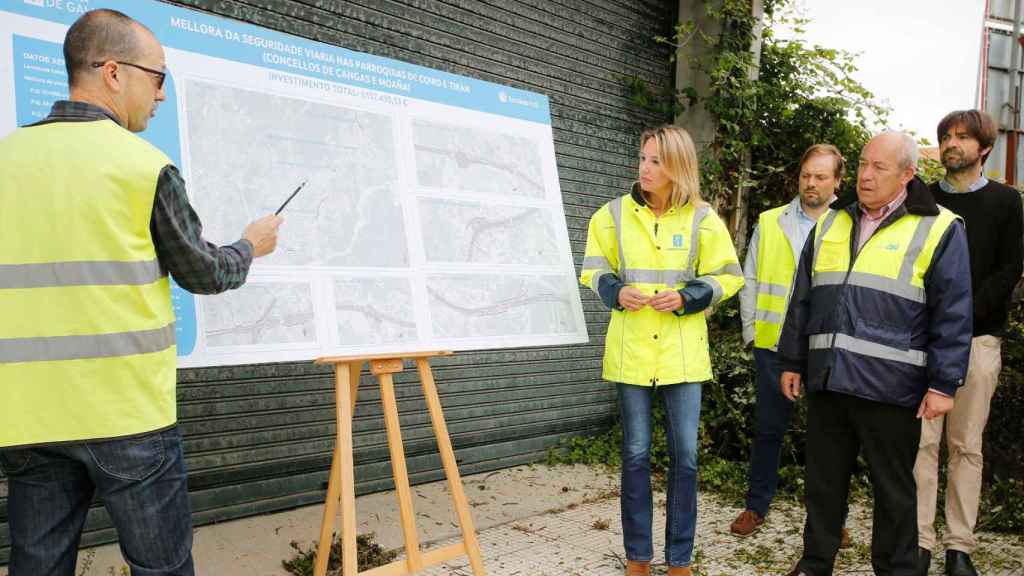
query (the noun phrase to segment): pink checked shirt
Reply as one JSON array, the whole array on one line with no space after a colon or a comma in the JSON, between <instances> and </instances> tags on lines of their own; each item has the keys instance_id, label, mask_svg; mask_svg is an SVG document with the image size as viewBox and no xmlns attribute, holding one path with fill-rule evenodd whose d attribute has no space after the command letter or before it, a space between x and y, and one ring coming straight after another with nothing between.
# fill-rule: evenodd
<instances>
[{"instance_id":1,"label":"pink checked shirt","mask_svg":"<svg viewBox=\"0 0 1024 576\"><path fill-rule=\"evenodd\" d=\"M877 230L884 219L896 209L903 204L908 195L905 187L896 198L886 205L882 207L878 216L874 217L870 216L864 205L859 205L861 212L860 225L857 252L859 253L863 246Z\"/></svg>"}]
</instances>

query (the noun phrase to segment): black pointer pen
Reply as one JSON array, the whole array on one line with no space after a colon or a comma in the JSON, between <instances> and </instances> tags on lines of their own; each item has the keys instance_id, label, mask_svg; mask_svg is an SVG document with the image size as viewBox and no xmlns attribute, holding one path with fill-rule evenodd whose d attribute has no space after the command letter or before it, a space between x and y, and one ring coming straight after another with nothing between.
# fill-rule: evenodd
<instances>
[{"instance_id":1,"label":"black pointer pen","mask_svg":"<svg viewBox=\"0 0 1024 576\"><path fill-rule=\"evenodd\" d=\"M299 191L303 188L307 181L303 181L295 190L284 202L277 210L274 215L279 215L292 199L297 195Z\"/></svg>"}]
</instances>

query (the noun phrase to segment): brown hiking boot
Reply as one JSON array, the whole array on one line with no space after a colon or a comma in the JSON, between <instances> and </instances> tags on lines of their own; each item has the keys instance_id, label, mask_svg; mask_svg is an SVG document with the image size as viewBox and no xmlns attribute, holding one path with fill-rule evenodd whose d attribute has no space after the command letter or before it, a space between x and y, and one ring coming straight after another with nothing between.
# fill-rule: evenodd
<instances>
[{"instance_id":1,"label":"brown hiking boot","mask_svg":"<svg viewBox=\"0 0 1024 576\"><path fill-rule=\"evenodd\" d=\"M756 513L750 510L745 510L734 520L730 526L730 530L732 533L742 537L748 536L755 532L764 522L764 518L760 516Z\"/></svg>"},{"instance_id":2,"label":"brown hiking boot","mask_svg":"<svg viewBox=\"0 0 1024 576\"><path fill-rule=\"evenodd\" d=\"M692 576L692 570L688 567L669 567L667 574L667 576Z\"/></svg>"},{"instance_id":3,"label":"brown hiking boot","mask_svg":"<svg viewBox=\"0 0 1024 576\"><path fill-rule=\"evenodd\" d=\"M849 532L847 528L843 527L841 532L841 536L840 549L846 549L851 547L851 541Z\"/></svg>"},{"instance_id":4,"label":"brown hiking boot","mask_svg":"<svg viewBox=\"0 0 1024 576\"><path fill-rule=\"evenodd\" d=\"M644 562L629 560L627 560L625 570L625 576L650 576L650 562Z\"/></svg>"}]
</instances>

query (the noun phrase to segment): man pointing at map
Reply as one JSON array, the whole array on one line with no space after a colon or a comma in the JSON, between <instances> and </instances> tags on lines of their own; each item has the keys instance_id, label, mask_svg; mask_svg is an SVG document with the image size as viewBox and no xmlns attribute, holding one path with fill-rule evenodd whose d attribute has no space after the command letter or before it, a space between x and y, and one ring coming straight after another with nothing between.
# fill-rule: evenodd
<instances>
[{"instance_id":1,"label":"man pointing at map","mask_svg":"<svg viewBox=\"0 0 1024 576\"><path fill-rule=\"evenodd\" d=\"M193 575L191 515L181 437L176 425L175 325L168 274L190 293L215 294L243 285L253 259L273 252L282 218L271 214L250 223L237 243L219 247L202 240L202 226L187 197L183 180L168 157L133 133L143 131L164 97L165 59L162 47L150 30L118 11L96 10L84 15L69 28L64 45L71 99L57 102L47 118L0 139L0 351L0 463L9 479L8 511L11 537L10 576L73 575L82 525L94 496L101 498L120 536L121 549L134 575Z\"/></svg>"}]
</instances>

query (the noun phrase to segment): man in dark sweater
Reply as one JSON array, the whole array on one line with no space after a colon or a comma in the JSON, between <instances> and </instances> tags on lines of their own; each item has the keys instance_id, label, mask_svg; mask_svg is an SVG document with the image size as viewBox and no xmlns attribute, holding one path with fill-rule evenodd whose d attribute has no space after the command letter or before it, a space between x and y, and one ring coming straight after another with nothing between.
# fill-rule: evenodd
<instances>
[{"instance_id":1,"label":"man in dark sweater","mask_svg":"<svg viewBox=\"0 0 1024 576\"><path fill-rule=\"evenodd\" d=\"M970 257L974 318L973 338L966 383L956 394L955 406L946 416L922 421L922 434L914 473L917 486L919 547L919 575L927 574L932 549L936 543L934 523L936 507L939 449L944 421L948 448L948 477L945 506L946 528L943 540L946 551L946 574L953 576L977 576L969 555L976 544L974 534L982 480L982 437L989 413L989 406L1001 368L1001 337L1006 325L1011 294L1024 269L1024 247L1022 241L1022 203L1019 191L1003 184L990 181L982 175L982 167L996 139L997 129L992 119L984 112L968 110L951 112L938 125L941 160L946 170L945 178L929 186L937 203L961 216L965 222Z\"/></svg>"}]
</instances>

